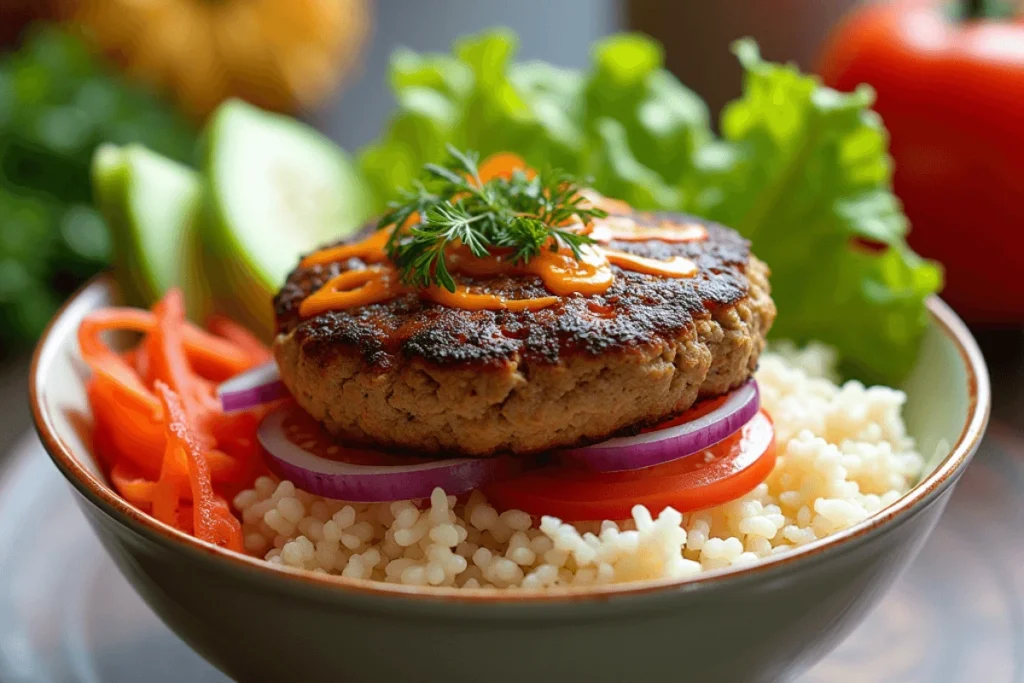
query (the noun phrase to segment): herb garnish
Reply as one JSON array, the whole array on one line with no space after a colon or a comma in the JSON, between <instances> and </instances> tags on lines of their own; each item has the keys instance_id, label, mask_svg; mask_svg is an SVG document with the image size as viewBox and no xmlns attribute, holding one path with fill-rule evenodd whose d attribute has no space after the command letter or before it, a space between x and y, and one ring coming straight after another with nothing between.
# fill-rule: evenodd
<instances>
[{"instance_id":1,"label":"herb garnish","mask_svg":"<svg viewBox=\"0 0 1024 683\"><path fill-rule=\"evenodd\" d=\"M403 229L395 229L386 245L387 253L407 284L422 287L437 284L452 292L457 288L444 259L446 247L455 243L464 244L475 257L487 257L493 249L512 249L514 263L522 263L536 257L546 245L554 252L565 246L579 259L581 246L593 241L589 236L561 227L574 217L585 223L608 214L586 204L579 183L565 172L552 170L539 172L531 178L524 171L515 171L510 178L497 177L481 183L477 153L460 151L448 144L449 159L443 165L425 164L422 178L414 182L413 189L402 191L400 200L389 204L389 211L379 220L378 229L393 225L402 227L414 213L418 213L419 223Z\"/></svg>"}]
</instances>

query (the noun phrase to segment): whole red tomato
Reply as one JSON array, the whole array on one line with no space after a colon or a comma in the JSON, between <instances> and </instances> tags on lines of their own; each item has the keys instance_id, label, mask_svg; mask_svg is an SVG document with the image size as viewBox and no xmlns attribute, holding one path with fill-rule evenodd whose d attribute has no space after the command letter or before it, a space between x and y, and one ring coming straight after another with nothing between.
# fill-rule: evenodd
<instances>
[{"instance_id":1,"label":"whole red tomato","mask_svg":"<svg viewBox=\"0 0 1024 683\"><path fill-rule=\"evenodd\" d=\"M969 2L963 5L935 0L896 0L864 5L847 17L828 39L820 61L820 73L827 84L843 91L865 82L877 89L876 109L891 134L891 154L895 162L894 187L913 226L909 241L916 250L945 264L947 283L942 295L968 320L975 323L1024 324L1024 43L1024 22L1019 18L991 18L994 2Z\"/></svg>"}]
</instances>

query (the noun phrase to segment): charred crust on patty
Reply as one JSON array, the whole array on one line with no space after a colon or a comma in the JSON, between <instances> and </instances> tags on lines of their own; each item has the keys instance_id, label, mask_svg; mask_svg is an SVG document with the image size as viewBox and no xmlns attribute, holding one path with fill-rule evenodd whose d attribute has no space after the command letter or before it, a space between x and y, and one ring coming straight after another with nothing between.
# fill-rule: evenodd
<instances>
[{"instance_id":1,"label":"charred crust on patty","mask_svg":"<svg viewBox=\"0 0 1024 683\"><path fill-rule=\"evenodd\" d=\"M700 271L694 278L665 278L615 268L615 282L603 296L563 296L556 305L535 311L471 311L425 302L413 292L382 303L300 319L298 308L303 299L340 271L364 266L359 260L295 270L275 301L278 323L274 352L283 380L301 406L344 442L429 453L483 457L503 452L522 455L592 443L664 421L689 408L697 399L725 393L747 381L755 370L776 310L769 293L768 267L751 254L748 243L733 231L705 222L709 239L692 243L615 242L611 248L660 259L683 255L695 261ZM488 290L515 298L550 295L538 279L530 276L504 276L485 280ZM677 214L637 214L638 222L697 221Z\"/></svg>"},{"instance_id":2,"label":"charred crust on patty","mask_svg":"<svg viewBox=\"0 0 1024 683\"><path fill-rule=\"evenodd\" d=\"M521 364L555 364L573 354L596 355L676 337L718 309L734 305L748 294L749 243L730 229L679 213L635 213L632 218L642 225L656 225L664 220L702 223L708 230L707 240L683 243L647 242L611 242L611 248L658 260L680 255L694 260L700 272L693 278L665 278L615 268L615 283L603 296L564 296L557 305L535 311L475 311L451 308L422 300L412 292L389 301L348 311L333 311L303 320L297 312L302 301L341 271L365 266L358 260L293 270L274 302L279 334L292 335L309 361L327 363L340 349L357 349L367 366L385 371L404 361L419 359L431 365L499 365L513 360ZM501 276L479 280L460 278L465 284L486 284L488 291L515 299L551 295L535 276ZM359 235L341 242L351 242L362 238L374 228L368 225Z\"/></svg>"}]
</instances>

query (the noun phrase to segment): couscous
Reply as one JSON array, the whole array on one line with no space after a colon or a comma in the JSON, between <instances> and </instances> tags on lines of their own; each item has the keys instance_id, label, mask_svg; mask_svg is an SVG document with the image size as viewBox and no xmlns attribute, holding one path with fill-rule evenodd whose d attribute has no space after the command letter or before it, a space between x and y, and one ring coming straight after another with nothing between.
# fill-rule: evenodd
<instances>
[{"instance_id":1,"label":"couscous","mask_svg":"<svg viewBox=\"0 0 1024 683\"><path fill-rule=\"evenodd\" d=\"M655 517L643 506L635 507L631 519L569 524L550 516L538 518L517 510L497 511L479 491L458 499L437 488L429 500L355 504L319 497L297 490L292 483L264 476L232 501L242 518L246 551L281 566L410 585L515 588L566 586L694 576L700 572L750 562L794 548L855 524L903 495L919 474L923 463L902 421L903 392L883 387L865 387L854 380L838 386L834 381L834 354L823 346L813 345L801 351L787 346L764 355L757 376L763 405L774 420L779 455L770 477L743 498L706 510L682 514L669 507Z\"/></svg>"}]
</instances>

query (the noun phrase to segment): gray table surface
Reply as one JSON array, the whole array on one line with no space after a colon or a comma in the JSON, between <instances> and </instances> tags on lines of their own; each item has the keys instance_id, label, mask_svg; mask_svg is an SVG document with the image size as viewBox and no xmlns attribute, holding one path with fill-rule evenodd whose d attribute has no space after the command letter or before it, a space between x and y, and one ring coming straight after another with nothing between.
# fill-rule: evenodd
<instances>
[{"instance_id":1,"label":"gray table surface","mask_svg":"<svg viewBox=\"0 0 1024 683\"><path fill-rule=\"evenodd\" d=\"M28 356L20 356L0 363L0 465L2 463L16 439L31 428L31 420L27 397L27 381L29 361Z\"/></svg>"}]
</instances>

